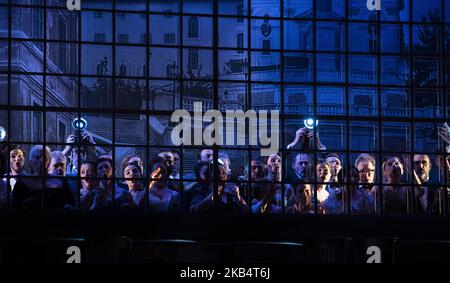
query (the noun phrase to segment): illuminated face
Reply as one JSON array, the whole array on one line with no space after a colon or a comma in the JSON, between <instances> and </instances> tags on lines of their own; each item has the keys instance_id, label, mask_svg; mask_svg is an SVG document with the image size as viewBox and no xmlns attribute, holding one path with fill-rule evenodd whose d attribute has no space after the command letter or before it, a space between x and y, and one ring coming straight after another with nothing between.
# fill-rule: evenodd
<instances>
[{"instance_id":1,"label":"illuminated face","mask_svg":"<svg viewBox=\"0 0 450 283\"><path fill-rule=\"evenodd\" d=\"M373 163L369 161L362 161L358 163L357 167L359 174L360 183L363 184L373 184L374 182L375 171L375 167Z\"/></svg>"},{"instance_id":2,"label":"illuminated face","mask_svg":"<svg viewBox=\"0 0 450 283\"><path fill-rule=\"evenodd\" d=\"M323 164L319 164L317 167L317 181L321 183L326 183L330 181L332 175L331 174L331 168L327 165Z\"/></svg>"},{"instance_id":3,"label":"illuminated face","mask_svg":"<svg viewBox=\"0 0 450 283\"><path fill-rule=\"evenodd\" d=\"M267 162L268 168L272 173L279 173L281 170L281 160L280 156L276 154L271 154L273 155L270 155Z\"/></svg>"},{"instance_id":4,"label":"illuminated face","mask_svg":"<svg viewBox=\"0 0 450 283\"><path fill-rule=\"evenodd\" d=\"M137 163L141 169L142 171L140 172L144 172L143 162L142 161L140 157L135 156L135 157L130 158L128 162L129 163Z\"/></svg>"},{"instance_id":5,"label":"illuminated face","mask_svg":"<svg viewBox=\"0 0 450 283\"><path fill-rule=\"evenodd\" d=\"M113 174L113 169L110 162L108 161L102 161L97 165L97 169L98 177L101 178L111 178Z\"/></svg>"},{"instance_id":6,"label":"illuminated face","mask_svg":"<svg viewBox=\"0 0 450 283\"><path fill-rule=\"evenodd\" d=\"M296 187L295 191L295 195L297 199L298 202L303 206L304 206L309 203L309 202L311 198L311 189L309 184L300 184Z\"/></svg>"},{"instance_id":7,"label":"illuminated face","mask_svg":"<svg viewBox=\"0 0 450 283\"><path fill-rule=\"evenodd\" d=\"M95 168L93 164L82 164L80 170L80 174L82 187L86 189L91 190L96 188L97 184L96 180L94 178L96 177Z\"/></svg>"},{"instance_id":8,"label":"illuminated face","mask_svg":"<svg viewBox=\"0 0 450 283\"><path fill-rule=\"evenodd\" d=\"M48 168L49 161L46 157L44 165L44 152L43 148L38 148L34 147L30 152L30 158L29 162L34 174L41 175L42 175L46 172L46 168Z\"/></svg>"},{"instance_id":9,"label":"illuminated face","mask_svg":"<svg viewBox=\"0 0 450 283\"><path fill-rule=\"evenodd\" d=\"M387 176L394 179L394 178L398 178L402 176L404 172L403 164L401 162L399 158L395 157L388 159L385 163L384 172L385 176Z\"/></svg>"},{"instance_id":10,"label":"illuminated face","mask_svg":"<svg viewBox=\"0 0 450 283\"><path fill-rule=\"evenodd\" d=\"M126 183L129 189L136 189L140 188L142 183L140 179L142 178L142 175L140 170L141 169L136 166L132 164L130 164L125 167L124 172L124 178L126 178Z\"/></svg>"},{"instance_id":11,"label":"illuminated face","mask_svg":"<svg viewBox=\"0 0 450 283\"><path fill-rule=\"evenodd\" d=\"M342 169L341 162L338 157L328 157L326 160L326 162L330 163L331 167L332 174L333 176L337 176L341 170Z\"/></svg>"},{"instance_id":12,"label":"illuminated face","mask_svg":"<svg viewBox=\"0 0 450 283\"><path fill-rule=\"evenodd\" d=\"M306 154L297 154L295 159L293 168L298 176L300 176L302 179L307 177L307 172L310 167L310 163L309 156Z\"/></svg>"},{"instance_id":13,"label":"illuminated face","mask_svg":"<svg viewBox=\"0 0 450 283\"><path fill-rule=\"evenodd\" d=\"M228 175L232 174L231 173L231 171L229 159L222 159L222 160L224 164L225 169Z\"/></svg>"},{"instance_id":14,"label":"illuminated face","mask_svg":"<svg viewBox=\"0 0 450 283\"><path fill-rule=\"evenodd\" d=\"M422 182L426 182L429 178L429 173L431 169L431 164L430 159L428 155L414 155L414 169L417 175Z\"/></svg>"},{"instance_id":15,"label":"illuminated face","mask_svg":"<svg viewBox=\"0 0 450 283\"><path fill-rule=\"evenodd\" d=\"M59 176L65 176L66 174L66 160L65 158L61 156L59 156L51 158L50 164L48 169L48 173L52 175Z\"/></svg>"},{"instance_id":16,"label":"illuminated face","mask_svg":"<svg viewBox=\"0 0 450 283\"><path fill-rule=\"evenodd\" d=\"M23 151L19 149L12 149L10 153L10 167L11 171L18 173L22 172L24 167L25 161Z\"/></svg>"},{"instance_id":17,"label":"illuminated face","mask_svg":"<svg viewBox=\"0 0 450 283\"><path fill-rule=\"evenodd\" d=\"M172 153L170 152L162 152L158 154L158 156L164 158L164 159L167 163L168 165L172 167L174 163L174 157Z\"/></svg>"},{"instance_id":18,"label":"illuminated face","mask_svg":"<svg viewBox=\"0 0 450 283\"><path fill-rule=\"evenodd\" d=\"M206 150L202 150L200 154L200 160L203 162L210 162L213 158L213 150L209 149L204 149Z\"/></svg>"},{"instance_id":19,"label":"illuminated face","mask_svg":"<svg viewBox=\"0 0 450 283\"><path fill-rule=\"evenodd\" d=\"M263 165L260 161L254 160L252 160L251 163L251 176L252 180L255 180L259 178L263 177L264 172L263 171Z\"/></svg>"}]
</instances>

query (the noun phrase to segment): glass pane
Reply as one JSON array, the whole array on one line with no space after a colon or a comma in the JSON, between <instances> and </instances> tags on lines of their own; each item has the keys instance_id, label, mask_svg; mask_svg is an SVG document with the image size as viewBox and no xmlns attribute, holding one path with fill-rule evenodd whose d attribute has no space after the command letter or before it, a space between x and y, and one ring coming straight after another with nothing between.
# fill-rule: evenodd
<instances>
[{"instance_id":1,"label":"glass pane","mask_svg":"<svg viewBox=\"0 0 450 283\"><path fill-rule=\"evenodd\" d=\"M150 44L173 45L178 45L179 39L179 17L175 16L167 15L150 15ZM145 33L145 27L144 30Z\"/></svg>"},{"instance_id":2,"label":"glass pane","mask_svg":"<svg viewBox=\"0 0 450 283\"><path fill-rule=\"evenodd\" d=\"M308 19L312 18L312 0L295 0L291 1L284 1L284 17L291 18L308 18Z\"/></svg>"},{"instance_id":3,"label":"glass pane","mask_svg":"<svg viewBox=\"0 0 450 283\"><path fill-rule=\"evenodd\" d=\"M346 77L345 64L345 56L341 55L329 54L316 54L317 68L317 80L323 82L344 82Z\"/></svg>"},{"instance_id":4,"label":"glass pane","mask_svg":"<svg viewBox=\"0 0 450 283\"><path fill-rule=\"evenodd\" d=\"M311 54L299 53L284 53L284 80L287 82L311 82L313 78L313 59Z\"/></svg>"},{"instance_id":5,"label":"glass pane","mask_svg":"<svg viewBox=\"0 0 450 283\"><path fill-rule=\"evenodd\" d=\"M345 94L345 89L342 87L321 87L323 86L317 88L317 92L316 113L319 115L327 115L331 116L340 115L345 115L346 111L345 104L346 106L345 99L346 95Z\"/></svg>"},{"instance_id":6,"label":"glass pane","mask_svg":"<svg viewBox=\"0 0 450 283\"><path fill-rule=\"evenodd\" d=\"M59 10L49 9L46 11L47 15L47 38L49 39L63 41L74 41L78 40L78 23L79 17L77 13L73 13L66 10Z\"/></svg>"},{"instance_id":7,"label":"glass pane","mask_svg":"<svg viewBox=\"0 0 450 283\"><path fill-rule=\"evenodd\" d=\"M367 117L368 116L378 116L378 97L376 88L358 88L354 87L349 89L349 114L351 115Z\"/></svg>"},{"instance_id":8,"label":"glass pane","mask_svg":"<svg viewBox=\"0 0 450 283\"><path fill-rule=\"evenodd\" d=\"M213 10L213 2L208 0L183 0L183 12L186 13L208 14L212 14Z\"/></svg>"},{"instance_id":9,"label":"glass pane","mask_svg":"<svg viewBox=\"0 0 450 283\"><path fill-rule=\"evenodd\" d=\"M418 22L432 22L437 23L443 20L442 13L442 0L430 0L428 1L413 1L413 21Z\"/></svg>"},{"instance_id":10,"label":"glass pane","mask_svg":"<svg viewBox=\"0 0 450 283\"><path fill-rule=\"evenodd\" d=\"M82 24L81 37L82 41L99 42L112 42L112 14L107 12L102 12L82 11Z\"/></svg>"},{"instance_id":11,"label":"glass pane","mask_svg":"<svg viewBox=\"0 0 450 283\"><path fill-rule=\"evenodd\" d=\"M328 19L343 18L346 16L345 5L345 1L337 0L321 1L323 0L314 0L316 1L315 5L316 9L316 17L320 19Z\"/></svg>"},{"instance_id":12,"label":"glass pane","mask_svg":"<svg viewBox=\"0 0 450 283\"><path fill-rule=\"evenodd\" d=\"M146 21L146 14L117 13L116 16L116 32L115 39L117 43L122 43L126 44L130 43L141 44L147 44Z\"/></svg>"},{"instance_id":13,"label":"glass pane","mask_svg":"<svg viewBox=\"0 0 450 283\"><path fill-rule=\"evenodd\" d=\"M119 46L116 49L116 76L121 77L141 77L146 75L146 64L147 66L146 49L143 47Z\"/></svg>"}]
</instances>

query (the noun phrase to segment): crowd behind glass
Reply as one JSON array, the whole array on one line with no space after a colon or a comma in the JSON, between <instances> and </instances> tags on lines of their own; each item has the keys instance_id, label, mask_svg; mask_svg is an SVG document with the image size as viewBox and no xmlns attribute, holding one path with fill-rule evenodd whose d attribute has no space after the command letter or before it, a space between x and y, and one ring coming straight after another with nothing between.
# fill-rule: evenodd
<instances>
[{"instance_id":1,"label":"crowd behind glass","mask_svg":"<svg viewBox=\"0 0 450 283\"><path fill-rule=\"evenodd\" d=\"M160 150L147 165L139 155L126 155L118 165L94 140L85 129L78 134L82 141L78 144L76 135L69 135L64 151L52 151L48 146L34 145L28 153L19 145L3 144L2 165L5 173L0 182L0 208L20 209L81 210L112 210L155 212L220 212L265 214L270 213L311 214L392 215L444 214L448 204L450 189L445 185L450 178L450 157L443 154L435 157L417 153L387 156L377 159L374 154L362 153L346 165L344 161L349 154L339 153L314 154L315 150L326 151L326 146L320 142L318 132L302 128L296 132L295 139L287 148L297 150L289 152L292 163L282 167L282 157L276 153L264 158L254 158L249 161L248 174L236 172L225 150L199 149L196 163L190 172L181 176L181 158L179 150ZM450 145L450 128L444 123L438 130L438 136ZM432 169L437 163L444 168L444 177L435 176Z\"/></svg>"}]
</instances>

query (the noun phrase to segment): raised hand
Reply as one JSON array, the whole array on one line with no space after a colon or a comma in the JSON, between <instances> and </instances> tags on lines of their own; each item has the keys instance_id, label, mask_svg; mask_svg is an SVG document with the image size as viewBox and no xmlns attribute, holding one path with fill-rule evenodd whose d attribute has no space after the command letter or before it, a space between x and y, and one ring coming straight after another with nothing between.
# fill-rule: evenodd
<instances>
[{"instance_id":1,"label":"raised hand","mask_svg":"<svg viewBox=\"0 0 450 283\"><path fill-rule=\"evenodd\" d=\"M63 154L66 155L68 155L71 150L73 146L76 142L76 138L75 135L71 135L73 134L69 135L66 141L66 145L67 144L64 150L63 149Z\"/></svg>"},{"instance_id":2,"label":"raised hand","mask_svg":"<svg viewBox=\"0 0 450 283\"><path fill-rule=\"evenodd\" d=\"M95 144L95 142L91 134L90 134L85 130L84 130L81 132L82 140L86 140L87 141L91 144Z\"/></svg>"},{"instance_id":3,"label":"raised hand","mask_svg":"<svg viewBox=\"0 0 450 283\"><path fill-rule=\"evenodd\" d=\"M306 127L305 127L298 129L296 132L295 138L293 142L288 145L287 148L288 149L294 148L298 143L302 137L306 136L307 131Z\"/></svg>"},{"instance_id":4,"label":"raised hand","mask_svg":"<svg viewBox=\"0 0 450 283\"><path fill-rule=\"evenodd\" d=\"M450 129L447 123L443 123L438 129L438 135L448 144L450 144Z\"/></svg>"}]
</instances>

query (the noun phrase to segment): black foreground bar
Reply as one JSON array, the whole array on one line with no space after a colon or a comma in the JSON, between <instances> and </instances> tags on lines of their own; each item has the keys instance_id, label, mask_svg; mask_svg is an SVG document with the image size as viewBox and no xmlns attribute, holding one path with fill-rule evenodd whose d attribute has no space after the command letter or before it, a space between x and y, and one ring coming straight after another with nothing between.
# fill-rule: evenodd
<instances>
[{"instance_id":1,"label":"black foreground bar","mask_svg":"<svg viewBox=\"0 0 450 283\"><path fill-rule=\"evenodd\" d=\"M314 242L316 251L320 253L319 257L309 254L298 262L365 262L369 255L365 251L370 244L363 245L364 249L356 252L360 254L345 255L340 251L334 251L338 257L332 257L328 254L323 255L323 243L315 240L327 239L348 239L354 244L369 239L382 244L383 258L382 262L412 262L431 261L450 262L450 217L378 217L338 216L238 215L164 214L137 214L110 212L87 213L83 212L52 212L36 211L32 212L14 211L1 211L0 218L2 243L8 245L13 238L26 240L67 238L98 239L112 236L132 239L137 242L148 241L157 247L164 246L169 241L182 239L185 243L191 241L204 244L221 243L223 249L231 250L232 246L248 247L255 244L264 246L259 251L266 249L269 254L274 242L278 248L280 243L299 243L308 247L308 243ZM399 253L396 246L396 252L390 243L393 238L402 243L409 243L409 250ZM290 257L284 257L281 261L290 262ZM292 250L298 247L294 245L285 248ZM232 256L221 260L231 261ZM166 253L159 251L156 256ZM165 256L164 261L172 261ZM199 257L196 260L201 262L203 258ZM112 260L117 263L124 260ZM427 259L422 252L427 252ZM175 242L179 246L181 242Z\"/></svg>"},{"instance_id":2,"label":"black foreground bar","mask_svg":"<svg viewBox=\"0 0 450 283\"><path fill-rule=\"evenodd\" d=\"M416 216L412 217L404 216L399 217L391 216L382 217L376 216L320 216L308 215L297 216L285 215L268 215L174 214L151 214L115 212L55 212L35 211L31 212L17 211L0 211L0 228L2 236L97 236L107 234L121 235L142 238L166 237L212 241L217 240L295 240L302 237L340 236L357 237L395 237L419 240L450 239L450 217L426 217Z\"/></svg>"}]
</instances>

